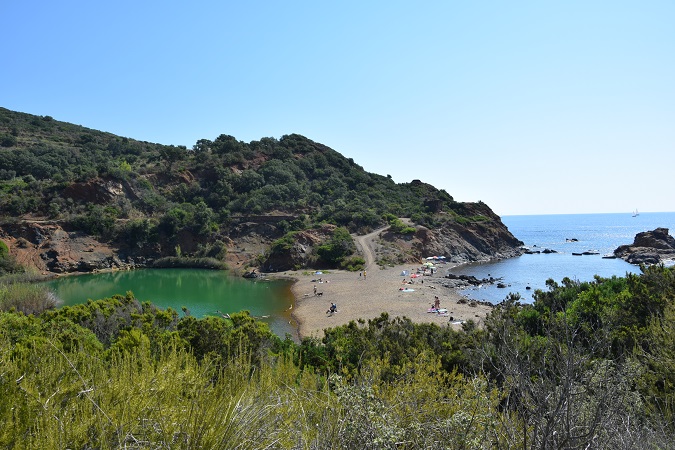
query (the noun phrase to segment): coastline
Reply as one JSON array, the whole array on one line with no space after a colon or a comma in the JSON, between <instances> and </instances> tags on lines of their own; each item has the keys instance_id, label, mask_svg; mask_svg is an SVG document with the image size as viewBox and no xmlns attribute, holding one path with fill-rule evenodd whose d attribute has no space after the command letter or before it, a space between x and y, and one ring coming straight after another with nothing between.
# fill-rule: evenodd
<instances>
[{"instance_id":1,"label":"coastline","mask_svg":"<svg viewBox=\"0 0 675 450\"><path fill-rule=\"evenodd\" d=\"M294 305L291 315L297 325L299 338L312 337L320 339L324 336L324 329L345 325L352 321L375 319L386 312L391 320L396 317L405 317L416 323L433 323L461 328L462 322L472 320L480 325L492 307L484 304L474 302L460 295L456 289L443 286L444 278L438 273L411 278L409 274L416 274L418 267L415 263L382 269L376 267L364 273L338 270L302 272L290 271L284 273L283 277L295 280L291 288L294 298ZM435 300L435 296L439 299L441 308L447 309L447 315L427 312ZM332 314L327 312L332 302L337 305L337 312ZM402 271L408 271L408 276L401 276Z\"/></svg>"}]
</instances>

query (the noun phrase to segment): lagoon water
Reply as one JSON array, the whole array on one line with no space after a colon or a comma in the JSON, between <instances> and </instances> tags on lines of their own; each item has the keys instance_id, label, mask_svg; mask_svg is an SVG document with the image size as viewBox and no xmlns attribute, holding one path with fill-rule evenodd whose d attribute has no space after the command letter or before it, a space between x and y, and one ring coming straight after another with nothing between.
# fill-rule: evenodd
<instances>
[{"instance_id":1,"label":"lagoon water","mask_svg":"<svg viewBox=\"0 0 675 450\"><path fill-rule=\"evenodd\" d=\"M632 243L637 233L661 227L669 228L671 236L675 231L675 212L663 213L641 213L633 218L632 213L618 214L591 214L504 216L502 220L512 233L532 250L552 249L558 253L544 254L526 254L519 257L491 263L465 265L450 269L450 273L472 275L478 278L501 278L508 288L498 288L494 285L468 289L462 292L466 297L497 303L505 299L510 292L519 292L524 302L533 302L532 294L535 289L547 290L545 283L548 278L559 283L565 277L581 281L591 281L596 274L603 277L624 276L628 273L639 273L639 267L618 259L602 259L603 255L612 253L618 246ZM577 256L572 254L592 250L600 254ZM570 243L568 239L578 239Z\"/></svg>"},{"instance_id":2,"label":"lagoon water","mask_svg":"<svg viewBox=\"0 0 675 450\"><path fill-rule=\"evenodd\" d=\"M278 336L284 337L286 333L296 335L295 325L291 323L290 310L293 300L290 290L290 282L281 280L250 280L233 276L223 271L195 269L143 269L139 270L92 274L64 277L49 281L48 284L63 306L84 303L88 300L97 300L132 291L135 297L141 301L149 301L163 309L170 307L183 316L182 307L186 307L192 316L199 317L218 315L217 311L231 313L247 310L255 317L269 316L263 319Z\"/></svg>"}]
</instances>

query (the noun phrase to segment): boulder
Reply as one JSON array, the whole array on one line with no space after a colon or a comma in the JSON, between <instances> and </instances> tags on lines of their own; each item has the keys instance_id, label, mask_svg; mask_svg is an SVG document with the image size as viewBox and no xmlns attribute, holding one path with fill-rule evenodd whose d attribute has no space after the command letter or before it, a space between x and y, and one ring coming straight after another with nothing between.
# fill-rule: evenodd
<instances>
[{"instance_id":1,"label":"boulder","mask_svg":"<svg viewBox=\"0 0 675 450\"><path fill-rule=\"evenodd\" d=\"M669 228L658 228L652 231L641 232L636 235L633 244L620 246L614 251L614 255L632 264L644 264L648 265L661 263L666 260L675 258L675 238L669 235Z\"/></svg>"}]
</instances>

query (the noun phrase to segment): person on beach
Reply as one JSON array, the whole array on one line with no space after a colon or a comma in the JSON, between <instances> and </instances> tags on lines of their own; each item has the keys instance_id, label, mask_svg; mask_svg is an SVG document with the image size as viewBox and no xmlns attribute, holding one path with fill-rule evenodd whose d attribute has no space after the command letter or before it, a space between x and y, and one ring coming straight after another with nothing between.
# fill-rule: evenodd
<instances>
[{"instance_id":1,"label":"person on beach","mask_svg":"<svg viewBox=\"0 0 675 450\"><path fill-rule=\"evenodd\" d=\"M317 288L315 284L313 290L315 297L317 293Z\"/></svg>"},{"instance_id":2,"label":"person on beach","mask_svg":"<svg viewBox=\"0 0 675 450\"><path fill-rule=\"evenodd\" d=\"M328 311L325 313L331 313L331 314L336 312L337 310L337 305L335 303L331 303L331 304Z\"/></svg>"}]
</instances>

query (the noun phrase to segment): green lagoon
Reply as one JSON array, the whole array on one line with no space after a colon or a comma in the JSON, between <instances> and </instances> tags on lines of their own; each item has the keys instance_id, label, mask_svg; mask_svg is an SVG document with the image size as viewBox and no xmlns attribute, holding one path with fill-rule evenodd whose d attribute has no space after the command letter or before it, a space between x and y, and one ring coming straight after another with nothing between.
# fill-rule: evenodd
<instances>
[{"instance_id":1,"label":"green lagoon","mask_svg":"<svg viewBox=\"0 0 675 450\"><path fill-rule=\"evenodd\" d=\"M296 326L292 321L290 312L293 304L290 281L282 280L251 280L233 276L226 271L195 269L143 269L139 270L60 277L46 283L60 301L59 306L73 305L85 302L90 299L97 300L132 291L135 297L141 301L148 301L163 309L172 308L183 316L182 307L186 307L193 317L219 316L218 312L231 313L247 310L254 316L262 318L278 336L283 338L286 333L297 336Z\"/></svg>"}]
</instances>

